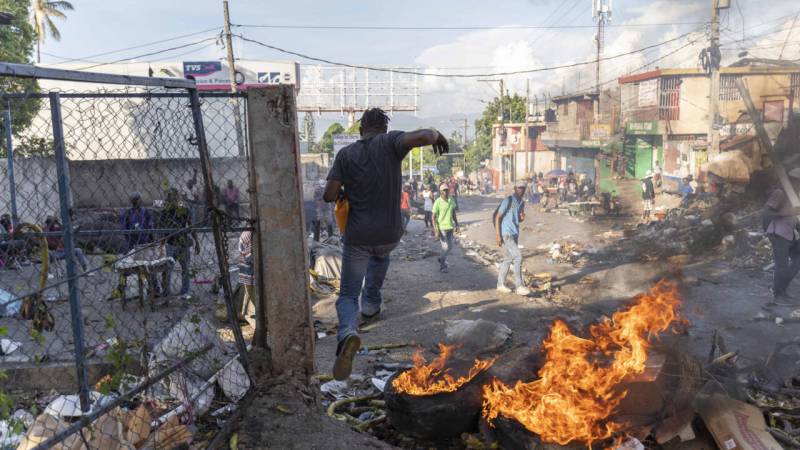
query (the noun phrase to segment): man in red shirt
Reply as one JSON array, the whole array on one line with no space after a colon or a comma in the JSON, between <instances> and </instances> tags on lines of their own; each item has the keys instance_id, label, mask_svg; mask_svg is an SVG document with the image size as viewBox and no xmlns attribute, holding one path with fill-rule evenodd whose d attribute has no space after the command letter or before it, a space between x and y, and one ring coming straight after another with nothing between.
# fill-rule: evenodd
<instances>
[{"instance_id":1,"label":"man in red shirt","mask_svg":"<svg viewBox=\"0 0 800 450\"><path fill-rule=\"evenodd\" d=\"M400 206L402 218L402 228L404 232L405 232L411 217L410 200L410 185L406 184L403 189L401 196Z\"/></svg>"}]
</instances>

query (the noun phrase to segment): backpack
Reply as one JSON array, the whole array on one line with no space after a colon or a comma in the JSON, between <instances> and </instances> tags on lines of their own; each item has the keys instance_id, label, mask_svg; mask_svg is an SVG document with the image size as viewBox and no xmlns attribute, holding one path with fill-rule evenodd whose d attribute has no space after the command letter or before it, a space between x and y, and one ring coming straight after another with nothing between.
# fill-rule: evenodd
<instances>
[{"instance_id":1,"label":"backpack","mask_svg":"<svg viewBox=\"0 0 800 450\"><path fill-rule=\"evenodd\" d=\"M513 205L513 200L511 194L505 199L508 200L508 205L500 215L500 208L503 202L498 205L494 211L492 217L492 222L496 231L498 214L501 224L505 216Z\"/></svg>"}]
</instances>

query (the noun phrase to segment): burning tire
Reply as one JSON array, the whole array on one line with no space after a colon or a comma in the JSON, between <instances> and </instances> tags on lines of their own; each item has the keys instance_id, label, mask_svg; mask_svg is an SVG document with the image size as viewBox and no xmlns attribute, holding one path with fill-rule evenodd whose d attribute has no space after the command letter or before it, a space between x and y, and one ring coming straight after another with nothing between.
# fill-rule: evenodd
<instances>
[{"instance_id":1,"label":"burning tire","mask_svg":"<svg viewBox=\"0 0 800 450\"><path fill-rule=\"evenodd\" d=\"M446 392L429 395L414 395L398 392L392 382L403 372L398 372L390 378L386 385L385 396L389 420L393 427L404 434L423 440L440 440L456 437L465 432L476 430L482 404L482 387L488 378L485 371L480 373L453 392Z\"/></svg>"}]
</instances>

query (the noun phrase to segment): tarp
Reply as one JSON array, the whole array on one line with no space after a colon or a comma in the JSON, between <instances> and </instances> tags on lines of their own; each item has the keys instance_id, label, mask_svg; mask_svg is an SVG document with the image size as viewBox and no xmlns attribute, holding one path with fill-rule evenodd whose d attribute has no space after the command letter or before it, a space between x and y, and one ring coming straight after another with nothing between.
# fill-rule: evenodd
<instances>
[{"instance_id":1,"label":"tarp","mask_svg":"<svg viewBox=\"0 0 800 450\"><path fill-rule=\"evenodd\" d=\"M753 169L752 161L742 152L738 150L728 152L724 152L717 155L710 160L706 170L728 182L745 184L749 182L750 178L750 174Z\"/></svg>"}]
</instances>

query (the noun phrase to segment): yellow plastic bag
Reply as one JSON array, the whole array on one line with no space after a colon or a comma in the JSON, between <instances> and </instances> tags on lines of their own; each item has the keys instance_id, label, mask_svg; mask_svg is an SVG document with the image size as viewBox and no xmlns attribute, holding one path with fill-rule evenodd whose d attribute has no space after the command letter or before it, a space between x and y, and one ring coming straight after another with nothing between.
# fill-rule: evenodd
<instances>
[{"instance_id":1,"label":"yellow plastic bag","mask_svg":"<svg viewBox=\"0 0 800 450\"><path fill-rule=\"evenodd\" d=\"M334 212L335 218L341 235L345 234L345 229L349 212L349 201L345 198L341 198L336 201Z\"/></svg>"}]
</instances>

